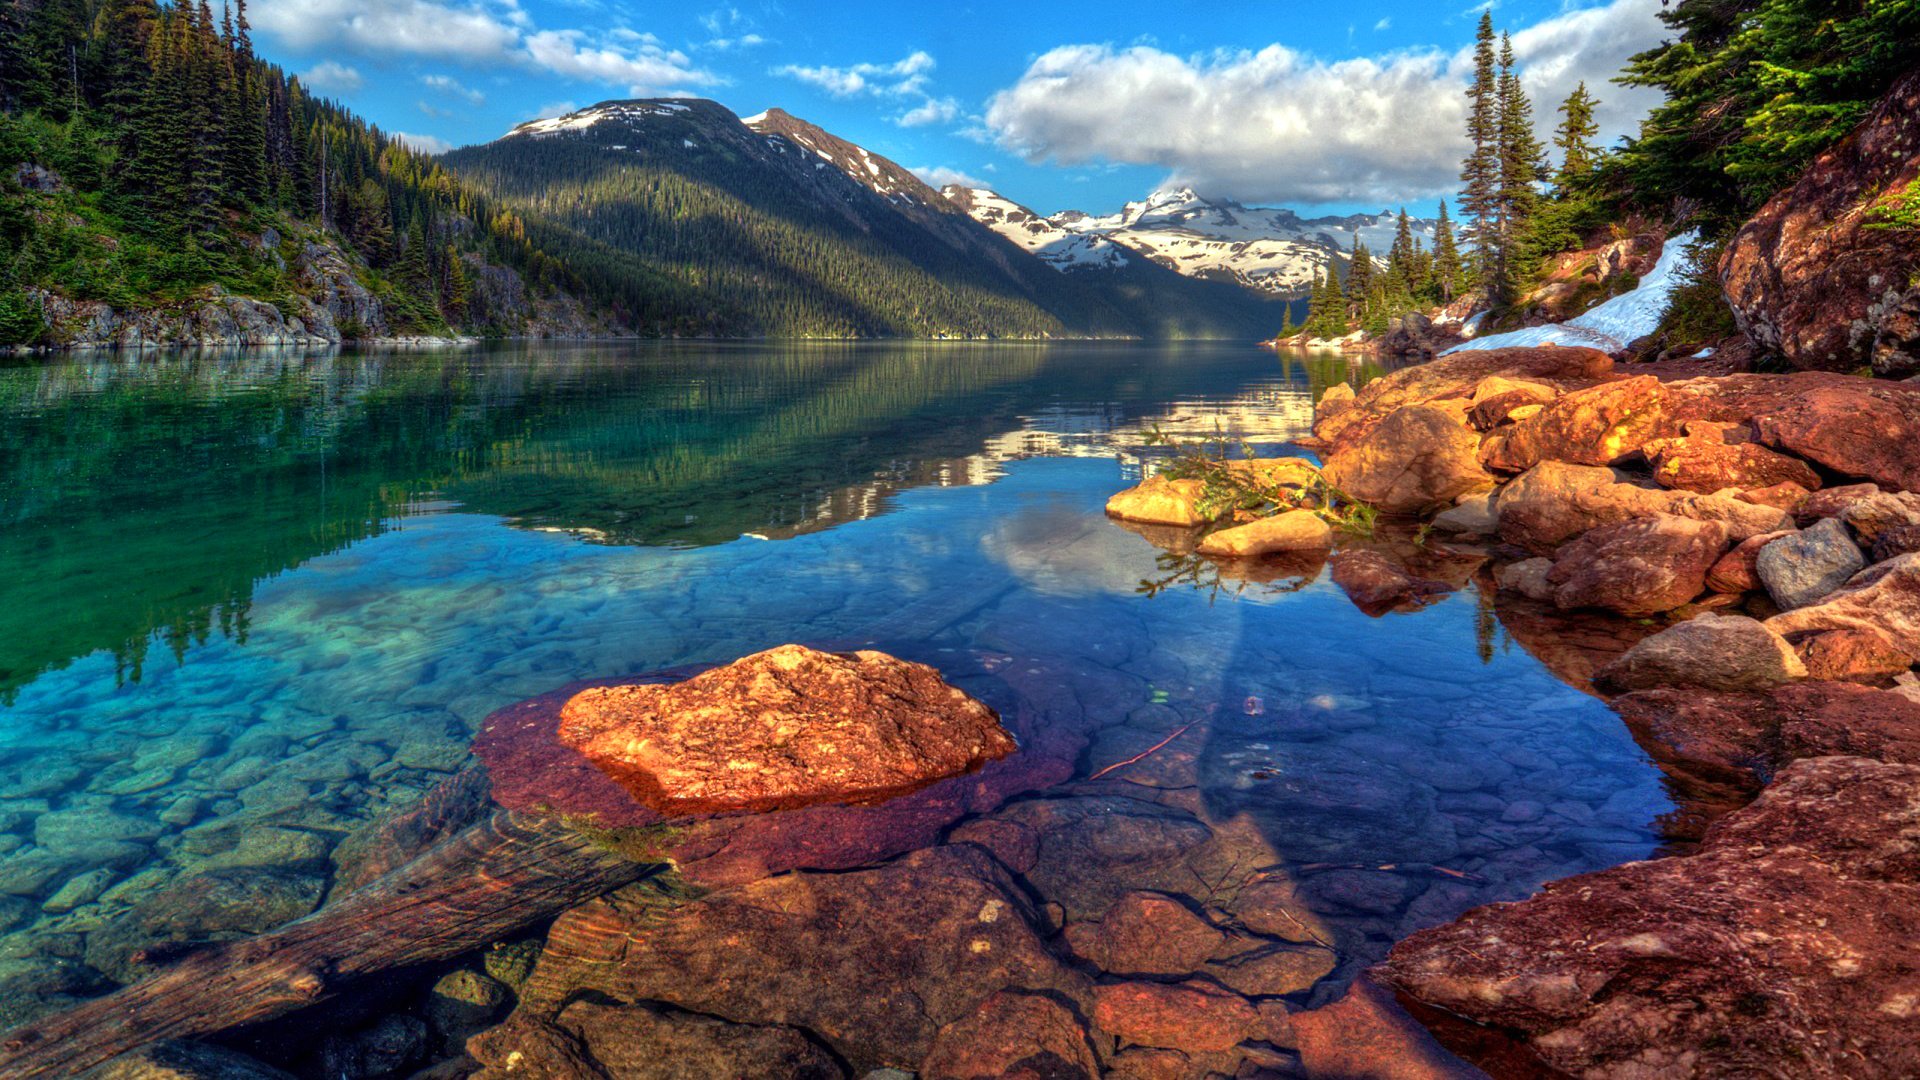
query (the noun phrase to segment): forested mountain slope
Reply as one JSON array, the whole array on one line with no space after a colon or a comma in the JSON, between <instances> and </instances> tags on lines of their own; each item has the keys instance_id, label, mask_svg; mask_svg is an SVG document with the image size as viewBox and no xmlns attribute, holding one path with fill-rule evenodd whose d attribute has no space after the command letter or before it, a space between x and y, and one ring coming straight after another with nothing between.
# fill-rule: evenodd
<instances>
[{"instance_id":1,"label":"forested mountain slope","mask_svg":"<svg viewBox=\"0 0 1920 1080\"><path fill-rule=\"evenodd\" d=\"M1149 267L1096 280L1063 278L980 225L898 165L778 111L743 122L714 101L663 99L603 103L568 115L522 125L494 143L453 151L442 162L529 221L530 239L560 257L597 292L610 292L645 332L724 335L1034 337L1067 336L1264 336L1280 322L1280 308L1235 291Z\"/></svg>"},{"instance_id":2,"label":"forested mountain slope","mask_svg":"<svg viewBox=\"0 0 1920 1080\"><path fill-rule=\"evenodd\" d=\"M152 0L16 0L0 5L0 344L142 344L182 341L303 341L454 332L589 332L609 327L566 297L581 284L529 239L521 221L463 186L440 165L335 104L310 96L297 80L254 56L241 0L216 17L205 1L161 5Z\"/></svg>"}]
</instances>

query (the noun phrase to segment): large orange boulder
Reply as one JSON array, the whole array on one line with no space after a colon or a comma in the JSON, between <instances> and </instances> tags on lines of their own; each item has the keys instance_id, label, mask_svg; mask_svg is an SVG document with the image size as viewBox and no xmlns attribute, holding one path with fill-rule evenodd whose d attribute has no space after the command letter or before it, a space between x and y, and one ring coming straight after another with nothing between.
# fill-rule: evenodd
<instances>
[{"instance_id":1,"label":"large orange boulder","mask_svg":"<svg viewBox=\"0 0 1920 1080\"><path fill-rule=\"evenodd\" d=\"M1613 371L1613 360L1608 354L1591 348L1531 347L1468 351L1399 369L1368 383L1349 400L1343 396L1321 405L1313 436L1333 445L1357 436L1401 406L1456 399L1470 400L1484 379L1495 376L1544 384L1564 390L1589 385Z\"/></svg>"},{"instance_id":2,"label":"large orange boulder","mask_svg":"<svg viewBox=\"0 0 1920 1080\"><path fill-rule=\"evenodd\" d=\"M1488 455L1488 467L1507 472L1522 472L1541 462L1552 460L1592 466L1608 465L1643 448L1648 442L1675 434L1677 427L1671 415L1671 395L1655 376L1642 376L1576 390L1546 405L1541 411L1516 423L1502 440L1496 442Z\"/></svg>"},{"instance_id":3,"label":"large orange boulder","mask_svg":"<svg viewBox=\"0 0 1920 1080\"><path fill-rule=\"evenodd\" d=\"M1389 514L1418 515L1451 507L1460 496L1492 489L1495 481L1478 462L1479 435L1464 424L1460 412L1422 404L1398 408L1365 434L1339 445L1327 458L1322 472L1330 485L1349 496Z\"/></svg>"},{"instance_id":4,"label":"large orange boulder","mask_svg":"<svg viewBox=\"0 0 1920 1080\"><path fill-rule=\"evenodd\" d=\"M619 685L584 689L567 702L561 713L559 738L649 807L670 814L787 809L826 802L873 801L916 790L940 779L964 773L1012 752L1016 746L993 710L943 681L935 669L872 651L838 654L787 644L673 684Z\"/></svg>"},{"instance_id":5,"label":"large orange boulder","mask_svg":"<svg viewBox=\"0 0 1920 1080\"><path fill-rule=\"evenodd\" d=\"M1738 322L1749 338L1805 370L1850 371L1870 364L1881 375L1908 375L1920 370L1920 289L1912 276L1920 261L1920 230L1874 228L1879 209L1907 193L1920 177L1920 71L1901 80L1853 134L1815 159L1796 184L1772 198L1734 237L1719 268L1726 294Z\"/></svg>"},{"instance_id":6,"label":"large orange boulder","mask_svg":"<svg viewBox=\"0 0 1920 1080\"><path fill-rule=\"evenodd\" d=\"M1727 548L1727 529L1719 522L1704 522L1668 515L1627 520L1593 529L1562 549L1546 579L1554 588L1554 603L1561 609L1596 607L1638 618L1678 608L1707 591L1706 576Z\"/></svg>"}]
</instances>

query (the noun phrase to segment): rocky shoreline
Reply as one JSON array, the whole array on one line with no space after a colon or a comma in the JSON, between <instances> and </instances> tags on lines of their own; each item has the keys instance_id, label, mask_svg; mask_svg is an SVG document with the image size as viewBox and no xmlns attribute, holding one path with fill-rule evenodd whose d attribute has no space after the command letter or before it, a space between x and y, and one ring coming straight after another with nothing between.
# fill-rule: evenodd
<instances>
[{"instance_id":1,"label":"rocky shoreline","mask_svg":"<svg viewBox=\"0 0 1920 1080\"><path fill-rule=\"evenodd\" d=\"M1251 491L1281 512L1211 534L1251 534L1301 514L1327 512L1328 492L1415 521L1451 549L1484 557L1489 585L1563 613L1598 610L1652 623L1646 636L1586 671L1681 790L1700 799L1674 837L1697 851L1555 883L1530 900L1492 906L1401 941L1374 975L1403 995L1452 1047L1497 1074L1906 1076L1920 1067L1907 1026L1920 998L1909 948L1920 914L1911 823L1920 759L1920 637L1913 614L1920 573L1920 387L1830 374L1629 375L1595 350L1553 348L1463 353L1325 395L1314 426L1325 464L1320 481ZM1334 553L1335 580L1374 611L1450 588L1372 549ZM1151 481L1109 504L1117 515L1194 526L1175 504L1208 505L1202 481Z\"/></svg>"}]
</instances>

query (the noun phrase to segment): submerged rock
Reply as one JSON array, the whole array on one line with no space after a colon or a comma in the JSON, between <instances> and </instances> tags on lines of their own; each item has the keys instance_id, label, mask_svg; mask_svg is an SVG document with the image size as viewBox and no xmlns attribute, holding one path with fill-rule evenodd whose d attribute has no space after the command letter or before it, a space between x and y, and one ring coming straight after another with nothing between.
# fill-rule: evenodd
<instances>
[{"instance_id":1,"label":"submerged rock","mask_svg":"<svg viewBox=\"0 0 1920 1080\"><path fill-rule=\"evenodd\" d=\"M150 1045L117 1057L87 1073L87 1080L293 1080L292 1074L270 1066L235 1051L216 1046L180 1040L168 1040Z\"/></svg>"},{"instance_id":2,"label":"submerged rock","mask_svg":"<svg viewBox=\"0 0 1920 1080\"><path fill-rule=\"evenodd\" d=\"M1415 576L1386 556L1376 551L1359 549L1337 552L1331 560L1333 580L1348 596L1355 606L1370 616L1378 617L1393 611L1420 606L1454 591L1454 587L1441 581Z\"/></svg>"},{"instance_id":3,"label":"submerged rock","mask_svg":"<svg viewBox=\"0 0 1920 1080\"><path fill-rule=\"evenodd\" d=\"M1794 764L1751 806L1714 824L1696 855L1641 862L1551 883L1530 900L1479 907L1454 923L1417 933L1397 944L1377 974L1400 992L1466 1022L1436 1032L1471 1056L1488 1028L1512 1032L1545 1067L1586 1077L1768 1075L1859 1080L1920 1074L1920 1042L1912 1038L1917 995L1912 973L1920 966L1920 892L1911 885L1920 859L1912 828L1913 806L1920 801L1920 767L1833 756Z\"/></svg>"},{"instance_id":4,"label":"submerged rock","mask_svg":"<svg viewBox=\"0 0 1920 1080\"><path fill-rule=\"evenodd\" d=\"M583 1080L616 1077L626 1080L702 1080L719 1077L776 1076L798 1080L840 1080L847 1075L825 1050L811 1042L802 1031L783 1025L743 1024L651 1004L622 1004L585 1000L569 1004L551 1023L522 1018L472 1039L468 1052L484 1065L475 1080L501 1080L510 1076L532 1080Z\"/></svg>"},{"instance_id":5,"label":"submerged rock","mask_svg":"<svg viewBox=\"0 0 1920 1080\"><path fill-rule=\"evenodd\" d=\"M1257 1011L1244 998L1209 982L1195 980L1180 984L1131 982L1099 986L1094 991L1093 1019L1097 1027L1133 1045L1201 1052L1227 1050L1259 1034L1260 1020Z\"/></svg>"},{"instance_id":6,"label":"submerged rock","mask_svg":"<svg viewBox=\"0 0 1920 1080\"><path fill-rule=\"evenodd\" d=\"M571 698L561 713L560 737L648 805L663 812L686 813L793 808L822 802L875 800L912 791L939 779L967 772L1016 749L993 710L944 682L934 669L870 651L836 655L787 644L677 683L589 688Z\"/></svg>"},{"instance_id":7,"label":"submerged rock","mask_svg":"<svg viewBox=\"0 0 1920 1080\"><path fill-rule=\"evenodd\" d=\"M1701 617L1678 624L1640 641L1616 661L1596 673L1595 682L1607 690L1620 691L1669 686L1683 686L1725 691L1769 689L1806 676L1807 668L1788 642L1759 622L1743 615Z\"/></svg>"},{"instance_id":8,"label":"submerged rock","mask_svg":"<svg viewBox=\"0 0 1920 1080\"><path fill-rule=\"evenodd\" d=\"M1140 891L1126 893L1096 922L1075 923L1066 929L1066 939L1075 954L1106 972L1125 975L1183 975L1195 971L1227 941L1225 935L1200 918L1179 901L1164 894Z\"/></svg>"},{"instance_id":9,"label":"submerged rock","mask_svg":"<svg viewBox=\"0 0 1920 1080\"><path fill-rule=\"evenodd\" d=\"M1002 991L987 998L973 1013L941 1028L917 1074L923 1080L1092 1080L1102 1075L1085 1022L1066 1006L1044 995Z\"/></svg>"}]
</instances>

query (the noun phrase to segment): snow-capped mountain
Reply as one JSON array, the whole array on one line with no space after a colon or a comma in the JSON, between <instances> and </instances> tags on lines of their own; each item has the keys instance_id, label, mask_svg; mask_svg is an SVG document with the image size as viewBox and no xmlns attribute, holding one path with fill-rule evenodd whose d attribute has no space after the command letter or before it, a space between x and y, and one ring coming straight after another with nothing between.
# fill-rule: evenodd
<instances>
[{"instance_id":1,"label":"snow-capped mountain","mask_svg":"<svg viewBox=\"0 0 1920 1080\"><path fill-rule=\"evenodd\" d=\"M1394 240L1398 212L1306 218L1284 208L1248 207L1234 201L1206 199L1189 188L1163 189L1108 216L1095 216L1071 209L1045 218L989 190L949 188L942 193L978 220L1062 270L1123 258L1128 250L1190 277L1231 280L1247 288L1273 295L1302 295L1332 262L1350 259L1355 232L1380 261ZM1430 248L1434 234L1434 221L1414 218L1409 222L1415 239Z\"/></svg>"},{"instance_id":2,"label":"snow-capped mountain","mask_svg":"<svg viewBox=\"0 0 1920 1080\"><path fill-rule=\"evenodd\" d=\"M1063 270L1078 267L1099 267L1112 268L1127 265L1126 248L1097 232L1073 232L989 190L951 185L941 190L942 195L973 218L1043 260Z\"/></svg>"}]
</instances>

